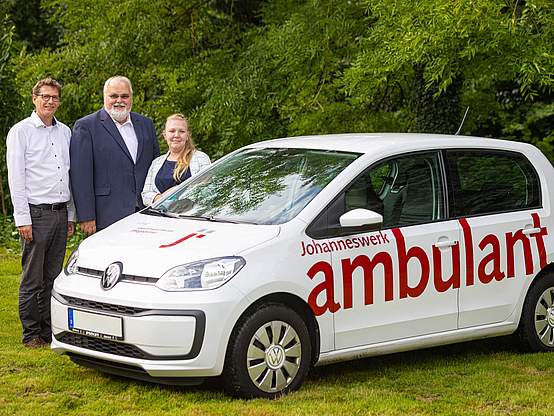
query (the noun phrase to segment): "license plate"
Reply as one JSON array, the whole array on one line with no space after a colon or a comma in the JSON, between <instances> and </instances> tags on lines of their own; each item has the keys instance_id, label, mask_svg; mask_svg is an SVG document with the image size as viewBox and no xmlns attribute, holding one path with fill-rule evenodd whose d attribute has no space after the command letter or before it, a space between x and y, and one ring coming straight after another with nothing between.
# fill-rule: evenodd
<instances>
[{"instance_id":1,"label":"license plate","mask_svg":"<svg viewBox=\"0 0 554 416\"><path fill-rule=\"evenodd\" d=\"M68 308L68 327L72 332L104 339L123 341L123 321L121 317L118 317L88 312L71 308Z\"/></svg>"}]
</instances>

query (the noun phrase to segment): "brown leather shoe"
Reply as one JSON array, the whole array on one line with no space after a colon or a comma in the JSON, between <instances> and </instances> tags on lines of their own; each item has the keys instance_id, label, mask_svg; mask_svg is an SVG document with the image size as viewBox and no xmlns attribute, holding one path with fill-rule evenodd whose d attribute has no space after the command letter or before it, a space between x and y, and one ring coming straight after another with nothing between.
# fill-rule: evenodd
<instances>
[{"instance_id":1,"label":"brown leather shoe","mask_svg":"<svg viewBox=\"0 0 554 416\"><path fill-rule=\"evenodd\" d=\"M39 348L44 347L48 345L43 339L39 337L35 337L28 341L23 343L26 348Z\"/></svg>"}]
</instances>

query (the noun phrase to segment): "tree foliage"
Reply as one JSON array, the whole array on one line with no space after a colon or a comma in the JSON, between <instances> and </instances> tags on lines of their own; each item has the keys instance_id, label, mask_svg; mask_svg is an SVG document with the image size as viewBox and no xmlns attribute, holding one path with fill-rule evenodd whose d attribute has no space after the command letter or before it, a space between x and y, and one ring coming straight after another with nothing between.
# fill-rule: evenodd
<instances>
[{"instance_id":1,"label":"tree foliage","mask_svg":"<svg viewBox=\"0 0 554 416\"><path fill-rule=\"evenodd\" d=\"M50 21L53 10L41 7L41 0L25 0L24 4L19 0L4 0L4 6L9 14L17 36L17 42L23 47L31 51L39 51L44 48L48 49L52 49L56 48L62 35L63 28L54 21Z\"/></svg>"},{"instance_id":2,"label":"tree foliage","mask_svg":"<svg viewBox=\"0 0 554 416\"><path fill-rule=\"evenodd\" d=\"M460 90L464 103L479 111L472 111L470 131L491 116L492 112L501 111L496 94L501 83L512 82L517 86L517 93L529 103L554 89L554 54L551 47L554 36L554 11L550 0L509 0L502 2L495 0L365 0L367 7L375 17L375 23L361 38L361 49L353 66L346 71L346 88L350 95L371 102L383 95L396 94L395 87L405 92L414 89L417 98L431 91L437 100L452 87Z\"/></svg>"},{"instance_id":3,"label":"tree foliage","mask_svg":"<svg viewBox=\"0 0 554 416\"><path fill-rule=\"evenodd\" d=\"M14 48L13 41L15 28L11 23L6 14L2 13L6 11L0 4L0 23L3 29L0 33L0 101L4 107L0 115L0 135L5 138L10 128L16 121L20 114L20 99L14 82L15 74L12 65L11 59L14 52ZM8 212L9 202L9 196L7 184L7 172L6 163L0 164L0 211L3 219ZM6 148L4 140L0 146L0 160L6 161Z\"/></svg>"},{"instance_id":4,"label":"tree foliage","mask_svg":"<svg viewBox=\"0 0 554 416\"><path fill-rule=\"evenodd\" d=\"M117 72L129 76L135 84L135 108L153 117L160 128L166 115L177 110L190 116L196 139L204 149L217 156L248 143L276 136L332 132L394 130L453 132L461 119L461 109L467 105L472 108L466 131L496 132L485 129L492 117L497 125L507 110L497 94L506 83L511 83L522 100L516 111L525 114L542 100L547 112L554 79L552 44L554 23L552 10L547 1L495 0L355 0L347 2L336 0L210 0L123 0L119 2L74 0L43 0L53 17L52 23L62 26L64 35L59 48L25 55L19 63L19 85L28 87L32 80L49 72L65 83L64 102L59 115L69 122L100 107L102 81Z\"/></svg>"},{"instance_id":5,"label":"tree foliage","mask_svg":"<svg viewBox=\"0 0 554 416\"><path fill-rule=\"evenodd\" d=\"M0 37L0 101L3 106L2 112L0 114L0 136L5 138L11 126L17 121L20 116L20 104L21 100L18 94L15 84L15 75L12 63L12 58L15 53L14 40L15 27L10 20L8 16L8 5L0 3L0 22L1 26ZM0 245L7 247L13 247L17 244L13 234L14 230L13 222L7 214L11 211L9 199L9 195L7 183L7 168L5 163L0 163ZM0 143L0 160L6 161L6 151L5 140Z\"/></svg>"},{"instance_id":6,"label":"tree foliage","mask_svg":"<svg viewBox=\"0 0 554 416\"><path fill-rule=\"evenodd\" d=\"M21 95L26 96L37 79L52 75L64 84L63 99L58 118L71 126L77 118L101 108L103 80L115 74L124 74L132 80L135 92L134 109L153 118L160 131L167 115L178 111L188 115L196 143L214 159L247 143L280 136L336 132L407 131L454 132L466 106L472 107L463 132L527 141L538 145L549 157L553 157L554 15L551 0L174 0L32 0L42 11L20 8L10 37L18 46L9 53L10 80ZM46 24L57 34L50 41L36 36ZM21 101L13 107L31 111L30 100Z\"/></svg>"}]
</instances>

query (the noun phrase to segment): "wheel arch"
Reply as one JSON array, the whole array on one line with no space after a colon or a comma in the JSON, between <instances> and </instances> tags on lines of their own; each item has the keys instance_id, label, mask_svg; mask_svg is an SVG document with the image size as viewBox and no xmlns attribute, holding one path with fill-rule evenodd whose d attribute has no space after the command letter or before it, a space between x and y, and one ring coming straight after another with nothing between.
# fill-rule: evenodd
<instances>
[{"instance_id":1,"label":"wheel arch","mask_svg":"<svg viewBox=\"0 0 554 416\"><path fill-rule=\"evenodd\" d=\"M547 274L554 274L554 262L548 264L544 267L534 276L532 281L528 288L526 293L525 294L525 298L531 289L531 288L535 286L541 277Z\"/></svg>"},{"instance_id":2,"label":"wheel arch","mask_svg":"<svg viewBox=\"0 0 554 416\"><path fill-rule=\"evenodd\" d=\"M276 292L264 296L258 299L247 307L236 321L230 333L230 341L234 335L236 330L246 317L250 316L253 311L263 304L270 303L277 303L288 307L295 311L306 324L310 338L312 354L311 361L311 367L315 364L319 356L320 348L320 329L314 314L312 310L306 302L298 296L285 292ZM226 355L230 352L227 347Z\"/></svg>"},{"instance_id":3,"label":"wheel arch","mask_svg":"<svg viewBox=\"0 0 554 416\"><path fill-rule=\"evenodd\" d=\"M535 274L532 279L524 293L521 294L521 297L519 302L519 306L516 312L517 314L517 325L514 332L518 331L521 324L521 320L522 318L524 305L526 300L529 293L532 289L540 280L540 278L548 274L554 274L554 262L549 263Z\"/></svg>"},{"instance_id":4,"label":"wheel arch","mask_svg":"<svg viewBox=\"0 0 554 416\"><path fill-rule=\"evenodd\" d=\"M524 295L516 331L514 334L521 350L527 352L536 352L553 351L552 345L546 349L545 349L538 337L535 340L536 332L533 336L532 331L536 331L530 315L533 310L534 312L534 303L528 303L531 295L536 297L537 293L534 293L537 286L543 282L543 278L550 278L550 287L554 286L552 279L554 278L554 263L549 263L544 267L534 276L532 281L529 285L527 290Z\"/></svg>"}]
</instances>

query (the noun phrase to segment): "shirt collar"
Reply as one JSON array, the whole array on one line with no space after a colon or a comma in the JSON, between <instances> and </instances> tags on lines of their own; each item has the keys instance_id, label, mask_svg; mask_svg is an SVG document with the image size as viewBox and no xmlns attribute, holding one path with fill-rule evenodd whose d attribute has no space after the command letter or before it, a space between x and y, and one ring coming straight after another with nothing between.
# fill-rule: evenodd
<instances>
[{"instance_id":1,"label":"shirt collar","mask_svg":"<svg viewBox=\"0 0 554 416\"><path fill-rule=\"evenodd\" d=\"M131 119L131 115L129 113L128 119L123 123L121 123L116 120L112 117L112 119L115 125L119 127L123 127L124 126L129 125L132 127L134 127Z\"/></svg>"},{"instance_id":2,"label":"shirt collar","mask_svg":"<svg viewBox=\"0 0 554 416\"><path fill-rule=\"evenodd\" d=\"M34 126L38 128L39 127L48 127L50 126L46 126L35 111L33 111L30 117L31 120ZM57 124L57 120L54 116L52 122L52 126L56 126Z\"/></svg>"}]
</instances>

